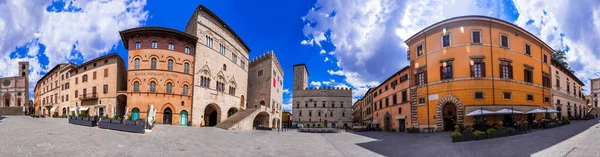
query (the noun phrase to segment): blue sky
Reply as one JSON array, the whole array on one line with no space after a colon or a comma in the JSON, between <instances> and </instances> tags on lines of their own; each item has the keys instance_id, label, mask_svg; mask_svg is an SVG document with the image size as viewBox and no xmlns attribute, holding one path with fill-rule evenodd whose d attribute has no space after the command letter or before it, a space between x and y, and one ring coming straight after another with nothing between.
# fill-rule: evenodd
<instances>
[{"instance_id":1,"label":"blue sky","mask_svg":"<svg viewBox=\"0 0 600 157\"><path fill-rule=\"evenodd\" d=\"M582 81L587 84L589 78L600 77L600 66L597 62L600 57L600 48L596 42L600 40L600 3L595 1L572 1L563 0L548 2L541 0L509 0L495 1L473 0L428 0L424 1L416 0L399 1L377 0L308 0L286 1L277 0L255 1L224 0L214 1L161 1L157 0L93 1L82 0L74 1L36 1L0 0L0 9L6 12L0 16L0 61L7 64L0 64L0 76L13 76L17 74L16 66L18 61L29 61L31 65L30 86L32 91L36 81L56 64L67 62L80 63L108 53L117 53L123 58L127 57L127 52L121 43L118 31L130 28L144 26L159 26L183 30L193 11L200 4L205 5L225 21L251 48L250 59L273 49L285 71L284 88L289 90L284 96L284 108L290 109L290 100L293 77L292 64L306 63L310 72L309 83L313 86L351 87L355 98L360 98L368 88L376 85L398 70L407 65L405 39L424 28L436 22L452 17L466 15L483 15L495 17L517 24L539 37L555 49L567 49L568 62Z\"/></svg>"}]
</instances>

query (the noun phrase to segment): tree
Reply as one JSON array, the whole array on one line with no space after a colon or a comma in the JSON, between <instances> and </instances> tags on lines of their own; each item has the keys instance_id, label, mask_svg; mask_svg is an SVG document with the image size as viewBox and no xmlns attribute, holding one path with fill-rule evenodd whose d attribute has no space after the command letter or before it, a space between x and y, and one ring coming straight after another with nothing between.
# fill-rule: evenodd
<instances>
[{"instance_id":1,"label":"tree","mask_svg":"<svg viewBox=\"0 0 600 157\"><path fill-rule=\"evenodd\" d=\"M568 70L572 73L574 73L574 72L569 66L567 61L566 60L566 52L562 50L555 50L551 56L552 60L557 62Z\"/></svg>"}]
</instances>

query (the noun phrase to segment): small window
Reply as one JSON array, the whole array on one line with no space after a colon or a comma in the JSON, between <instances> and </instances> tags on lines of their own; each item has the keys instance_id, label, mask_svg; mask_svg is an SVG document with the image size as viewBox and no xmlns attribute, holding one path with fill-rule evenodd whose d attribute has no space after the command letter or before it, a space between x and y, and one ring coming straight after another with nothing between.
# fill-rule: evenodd
<instances>
[{"instance_id":1,"label":"small window","mask_svg":"<svg viewBox=\"0 0 600 157\"><path fill-rule=\"evenodd\" d=\"M422 45L418 45L416 49L417 57L422 56L424 52L423 51L423 45L421 44Z\"/></svg>"},{"instance_id":2,"label":"small window","mask_svg":"<svg viewBox=\"0 0 600 157\"><path fill-rule=\"evenodd\" d=\"M158 42L154 41L152 43L152 48L158 48Z\"/></svg>"},{"instance_id":3,"label":"small window","mask_svg":"<svg viewBox=\"0 0 600 157\"><path fill-rule=\"evenodd\" d=\"M530 101L534 101L533 95L531 94L527 94L527 100Z\"/></svg>"},{"instance_id":4,"label":"small window","mask_svg":"<svg viewBox=\"0 0 600 157\"><path fill-rule=\"evenodd\" d=\"M476 44L481 44L481 31L479 30L473 30L471 36L472 38L471 43Z\"/></svg>"},{"instance_id":5,"label":"small window","mask_svg":"<svg viewBox=\"0 0 600 157\"><path fill-rule=\"evenodd\" d=\"M135 45L135 49L140 49L141 47L141 43L140 42L136 42Z\"/></svg>"},{"instance_id":6,"label":"small window","mask_svg":"<svg viewBox=\"0 0 600 157\"><path fill-rule=\"evenodd\" d=\"M168 48L170 50L174 50L174 44L173 43L169 43Z\"/></svg>"},{"instance_id":7,"label":"small window","mask_svg":"<svg viewBox=\"0 0 600 157\"><path fill-rule=\"evenodd\" d=\"M506 100L511 100L512 99L511 94L510 92L504 92L503 94L503 98Z\"/></svg>"},{"instance_id":8,"label":"small window","mask_svg":"<svg viewBox=\"0 0 600 157\"><path fill-rule=\"evenodd\" d=\"M508 48L509 46L509 39L507 35L501 35L501 47L503 47Z\"/></svg>"},{"instance_id":9,"label":"small window","mask_svg":"<svg viewBox=\"0 0 600 157\"><path fill-rule=\"evenodd\" d=\"M525 54L531 56L531 46L529 44L525 44Z\"/></svg>"},{"instance_id":10,"label":"small window","mask_svg":"<svg viewBox=\"0 0 600 157\"><path fill-rule=\"evenodd\" d=\"M448 32L448 34L442 36L442 47L447 47L451 45L451 36Z\"/></svg>"},{"instance_id":11,"label":"small window","mask_svg":"<svg viewBox=\"0 0 600 157\"><path fill-rule=\"evenodd\" d=\"M484 97L483 92L475 92L475 99L484 99Z\"/></svg>"},{"instance_id":12,"label":"small window","mask_svg":"<svg viewBox=\"0 0 600 157\"><path fill-rule=\"evenodd\" d=\"M188 54L190 54L190 48L188 47L185 48L185 53Z\"/></svg>"}]
</instances>

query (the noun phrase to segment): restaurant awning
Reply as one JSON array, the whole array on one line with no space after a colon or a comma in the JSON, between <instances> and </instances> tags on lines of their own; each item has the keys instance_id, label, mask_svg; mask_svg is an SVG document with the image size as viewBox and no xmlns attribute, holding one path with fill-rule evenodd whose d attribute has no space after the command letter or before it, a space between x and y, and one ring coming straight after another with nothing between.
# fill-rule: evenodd
<instances>
[{"instance_id":1,"label":"restaurant awning","mask_svg":"<svg viewBox=\"0 0 600 157\"><path fill-rule=\"evenodd\" d=\"M79 111L87 111L89 107L81 107L83 108L79 108Z\"/></svg>"},{"instance_id":2,"label":"restaurant awning","mask_svg":"<svg viewBox=\"0 0 600 157\"><path fill-rule=\"evenodd\" d=\"M471 112L466 115L467 116L479 116L484 115L493 114L496 112L481 109L477 109L477 110Z\"/></svg>"},{"instance_id":3,"label":"restaurant awning","mask_svg":"<svg viewBox=\"0 0 600 157\"><path fill-rule=\"evenodd\" d=\"M504 108L506 109L502 109L494 112L496 113L494 114L522 114L523 112L515 110Z\"/></svg>"}]
</instances>

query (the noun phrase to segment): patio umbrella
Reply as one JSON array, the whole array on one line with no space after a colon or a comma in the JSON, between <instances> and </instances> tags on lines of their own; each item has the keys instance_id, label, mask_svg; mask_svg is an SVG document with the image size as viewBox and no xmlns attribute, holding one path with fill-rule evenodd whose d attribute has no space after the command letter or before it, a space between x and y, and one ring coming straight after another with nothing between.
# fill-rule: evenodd
<instances>
[{"instance_id":1,"label":"patio umbrella","mask_svg":"<svg viewBox=\"0 0 600 157\"><path fill-rule=\"evenodd\" d=\"M536 109L526 112L526 114L542 113L546 113L546 110L537 108L538 109Z\"/></svg>"},{"instance_id":2,"label":"patio umbrella","mask_svg":"<svg viewBox=\"0 0 600 157\"><path fill-rule=\"evenodd\" d=\"M493 114L496 112L481 109L477 109L477 110L471 112L466 115L467 116L479 116L491 114Z\"/></svg>"},{"instance_id":3,"label":"patio umbrella","mask_svg":"<svg viewBox=\"0 0 600 157\"><path fill-rule=\"evenodd\" d=\"M505 109L507 108L503 109L493 112L496 114L511 114L515 113L518 114L522 114L523 112L515 110L509 109Z\"/></svg>"}]
</instances>

